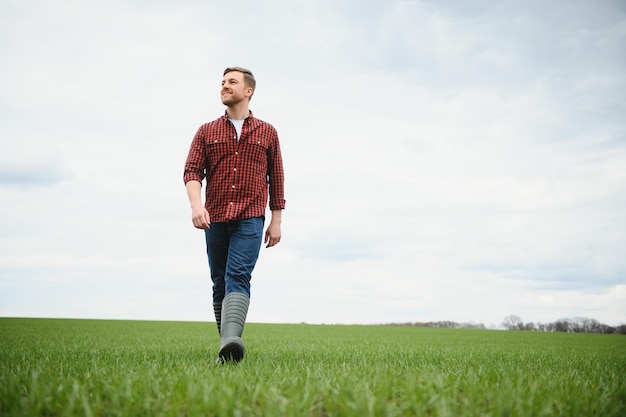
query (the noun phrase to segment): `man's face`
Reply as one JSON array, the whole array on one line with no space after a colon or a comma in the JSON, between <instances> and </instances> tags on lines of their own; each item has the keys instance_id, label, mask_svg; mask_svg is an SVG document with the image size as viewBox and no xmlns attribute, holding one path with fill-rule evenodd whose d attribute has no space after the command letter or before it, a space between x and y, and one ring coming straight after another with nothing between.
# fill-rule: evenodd
<instances>
[{"instance_id":1,"label":"man's face","mask_svg":"<svg viewBox=\"0 0 626 417\"><path fill-rule=\"evenodd\" d=\"M252 93L252 89L250 87L246 87L244 81L244 74L238 71L231 71L224 75L221 90L221 99L223 104L227 106L234 105L248 99Z\"/></svg>"}]
</instances>

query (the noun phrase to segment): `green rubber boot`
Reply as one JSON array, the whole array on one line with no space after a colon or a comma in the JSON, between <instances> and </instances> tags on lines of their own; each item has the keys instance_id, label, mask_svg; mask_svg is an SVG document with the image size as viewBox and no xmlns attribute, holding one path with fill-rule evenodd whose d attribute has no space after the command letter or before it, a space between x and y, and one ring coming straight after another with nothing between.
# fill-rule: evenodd
<instances>
[{"instance_id":1,"label":"green rubber boot","mask_svg":"<svg viewBox=\"0 0 626 417\"><path fill-rule=\"evenodd\" d=\"M241 338L243 331L249 305L249 297L241 293L230 293L223 299L221 314L222 314L220 350L218 360L223 363L231 360L236 363L243 359L244 355L244 344Z\"/></svg>"}]
</instances>

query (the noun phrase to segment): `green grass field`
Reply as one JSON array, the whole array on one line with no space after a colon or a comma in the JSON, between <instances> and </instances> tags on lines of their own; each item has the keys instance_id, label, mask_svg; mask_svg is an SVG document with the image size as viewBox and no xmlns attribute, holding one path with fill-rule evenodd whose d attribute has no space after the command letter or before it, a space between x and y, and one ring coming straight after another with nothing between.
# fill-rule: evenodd
<instances>
[{"instance_id":1,"label":"green grass field","mask_svg":"<svg viewBox=\"0 0 626 417\"><path fill-rule=\"evenodd\" d=\"M214 323L31 319L0 319L0 416L410 416L626 416L626 337L618 335L576 334L373 326L281 325L247 323L245 331L246 357L240 364L215 365L219 338Z\"/></svg>"}]
</instances>

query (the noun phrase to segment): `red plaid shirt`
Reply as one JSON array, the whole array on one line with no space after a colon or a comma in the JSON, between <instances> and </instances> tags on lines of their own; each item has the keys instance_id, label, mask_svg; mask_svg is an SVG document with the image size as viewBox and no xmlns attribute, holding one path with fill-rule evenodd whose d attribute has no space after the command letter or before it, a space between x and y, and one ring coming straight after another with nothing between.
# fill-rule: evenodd
<instances>
[{"instance_id":1,"label":"red plaid shirt","mask_svg":"<svg viewBox=\"0 0 626 417\"><path fill-rule=\"evenodd\" d=\"M184 182L207 179L205 206L213 222L223 222L261 216L265 214L269 196L269 205L271 210L285 209L284 188L284 176L281 152L277 132L272 125L256 118L250 113L249 117L245 119L239 140L237 140L235 127L225 115L200 127L193 139L184 169Z\"/></svg>"}]
</instances>

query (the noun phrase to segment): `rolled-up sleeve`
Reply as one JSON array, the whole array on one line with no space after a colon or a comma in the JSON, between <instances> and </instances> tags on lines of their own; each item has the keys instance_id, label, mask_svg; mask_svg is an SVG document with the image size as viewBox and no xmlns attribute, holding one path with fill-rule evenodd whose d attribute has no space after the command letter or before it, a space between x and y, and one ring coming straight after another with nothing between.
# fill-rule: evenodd
<instances>
[{"instance_id":1,"label":"rolled-up sleeve","mask_svg":"<svg viewBox=\"0 0 626 417\"><path fill-rule=\"evenodd\" d=\"M185 184L192 180L202 182L206 175L205 169L206 165L205 144L206 131L205 126L201 126L195 135L189 150L184 169L183 179Z\"/></svg>"},{"instance_id":2,"label":"rolled-up sleeve","mask_svg":"<svg viewBox=\"0 0 626 417\"><path fill-rule=\"evenodd\" d=\"M268 166L269 188L269 206L270 210L284 210L286 204L284 190L284 171L282 157L278 135L275 133L269 149L268 150Z\"/></svg>"}]
</instances>

